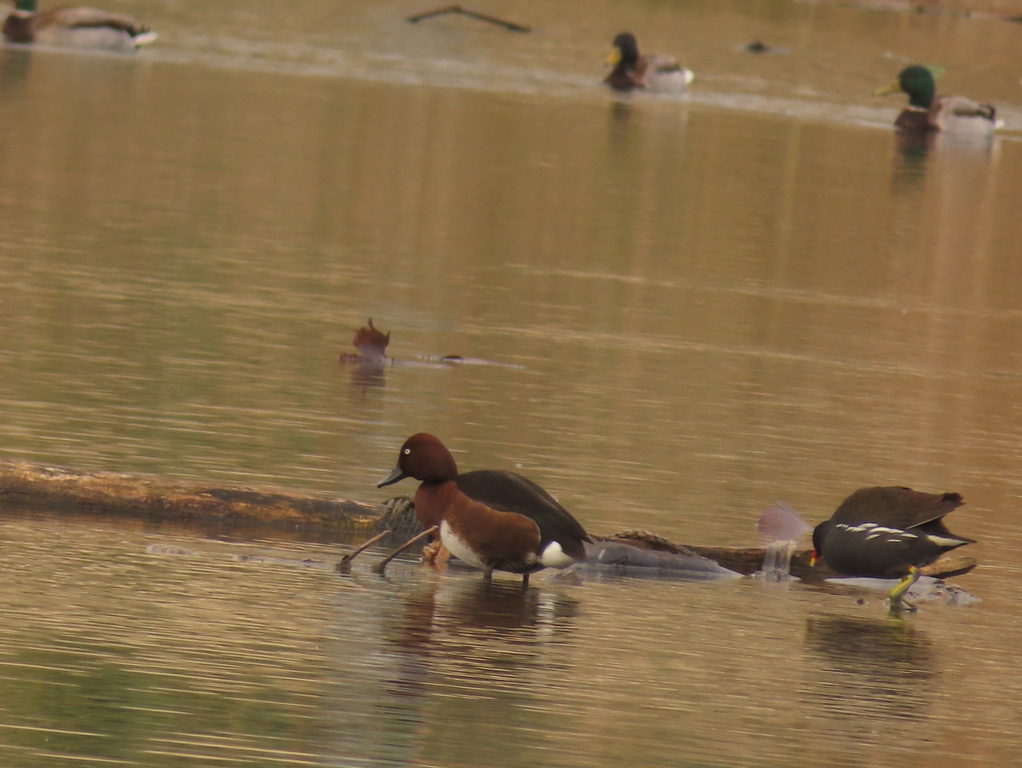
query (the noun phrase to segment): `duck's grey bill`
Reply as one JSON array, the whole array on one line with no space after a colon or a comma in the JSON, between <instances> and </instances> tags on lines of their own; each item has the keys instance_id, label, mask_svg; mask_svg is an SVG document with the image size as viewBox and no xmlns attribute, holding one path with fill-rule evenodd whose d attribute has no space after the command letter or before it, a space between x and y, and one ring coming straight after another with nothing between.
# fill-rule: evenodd
<instances>
[{"instance_id":1,"label":"duck's grey bill","mask_svg":"<svg viewBox=\"0 0 1022 768\"><path fill-rule=\"evenodd\" d=\"M378 483L377 487L380 488L393 484L409 476L398 466L386 477Z\"/></svg>"}]
</instances>

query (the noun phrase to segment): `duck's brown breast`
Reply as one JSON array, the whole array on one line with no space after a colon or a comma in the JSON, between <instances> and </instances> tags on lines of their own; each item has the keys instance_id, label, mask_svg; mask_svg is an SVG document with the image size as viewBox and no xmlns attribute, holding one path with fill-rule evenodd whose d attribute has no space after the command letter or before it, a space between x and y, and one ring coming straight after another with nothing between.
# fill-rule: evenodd
<instances>
[{"instance_id":1,"label":"duck's brown breast","mask_svg":"<svg viewBox=\"0 0 1022 768\"><path fill-rule=\"evenodd\" d=\"M909 132L916 133L924 133L930 131L935 131L939 129L934 122L930 112L914 108L906 108L901 112L896 120L895 125L898 129Z\"/></svg>"},{"instance_id":2,"label":"duck's brown breast","mask_svg":"<svg viewBox=\"0 0 1022 768\"><path fill-rule=\"evenodd\" d=\"M441 523L448 509L454 501L456 497L461 495L454 481L447 481L440 483L422 482L417 490L414 498L416 515L425 529Z\"/></svg>"},{"instance_id":3,"label":"duck's brown breast","mask_svg":"<svg viewBox=\"0 0 1022 768\"><path fill-rule=\"evenodd\" d=\"M7 42L22 44L32 43L34 41L33 24L33 16L21 15L17 13L11 13L6 19L3 24L2 33Z\"/></svg>"},{"instance_id":4,"label":"duck's brown breast","mask_svg":"<svg viewBox=\"0 0 1022 768\"><path fill-rule=\"evenodd\" d=\"M520 514L495 510L460 493L446 509L443 519L450 534L466 547L486 566L517 572L530 570L536 566L541 537L539 526L532 519Z\"/></svg>"}]
</instances>

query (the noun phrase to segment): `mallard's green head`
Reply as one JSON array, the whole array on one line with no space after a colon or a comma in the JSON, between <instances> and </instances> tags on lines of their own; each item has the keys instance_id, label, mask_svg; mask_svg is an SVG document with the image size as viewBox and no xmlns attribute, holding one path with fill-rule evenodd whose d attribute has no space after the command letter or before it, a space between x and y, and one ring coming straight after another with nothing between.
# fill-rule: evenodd
<instances>
[{"instance_id":1,"label":"mallard's green head","mask_svg":"<svg viewBox=\"0 0 1022 768\"><path fill-rule=\"evenodd\" d=\"M17 0L15 7L15 10L29 13L33 13L37 12L37 0Z\"/></svg>"},{"instance_id":2,"label":"mallard's green head","mask_svg":"<svg viewBox=\"0 0 1022 768\"><path fill-rule=\"evenodd\" d=\"M634 68L639 59L639 53L636 39L633 34L626 32L622 32L616 36L613 42L613 49L607 61L610 66L616 66L620 63L627 68Z\"/></svg>"},{"instance_id":3,"label":"mallard's green head","mask_svg":"<svg viewBox=\"0 0 1022 768\"><path fill-rule=\"evenodd\" d=\"M899 92L904 92L910 96L910 105L924 109L929 109L935 97L935 83L933 75L930 69L917 65L912 65L902 70L897 79L890 85L876 92L876 96Z\"/></svg>"}]
</instances>

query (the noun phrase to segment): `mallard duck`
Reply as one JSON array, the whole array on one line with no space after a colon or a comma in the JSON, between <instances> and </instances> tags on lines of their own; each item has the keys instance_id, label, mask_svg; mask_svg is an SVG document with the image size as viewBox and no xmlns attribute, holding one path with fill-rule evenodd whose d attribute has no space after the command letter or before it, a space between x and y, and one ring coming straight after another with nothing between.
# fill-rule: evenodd
<instances>
[{"instance_id":1,"label":"mallard duck","mask_svg":"<svg viewBox=\"0 0 1022 768\"><path fill-rule=\"evenodd\" d=\"M906 93L910 99L909 104L898 117L894 125L900 130L916 133L935 131L961 133L965 132L989 134L995 129L995 108L990 105L980 104L964 97L952 96L936 96L936 88L933 74L927 67L912 65L902 70L896 80L886 87L876 91L874 95L884 95L901 92Z\"/></svg>"},{"instance_id":2,"label":"mallard duck","mask_svg":"<svg viewBox=\"0 0 1022 768\"><path fill-rule=\"evenodd\" d=\"M616 90L625 91L642 88L658 92L683 92L695 76L690 70L681 67L673 57L653 55L640 55L636 39L632 33L624 32L617 35L613 42L613 49L607 59L607 65L613 68L603 81Z\"/></svg>"},{"instance_id":3,"label":"mallard duck","mask_svg":"<svg viewBox=\"0 0 1022 768\"><path fill-rule=\"evenodd\" d=\"M131 51L156 39L156 34L130 16L121 15L84 7L55 9L37 13L37 0L17 0L16 6L3 23L2 33L7 42L25 44L34 43L64 47L98 48L112 50Z\"/></svg>"}]
</instances>

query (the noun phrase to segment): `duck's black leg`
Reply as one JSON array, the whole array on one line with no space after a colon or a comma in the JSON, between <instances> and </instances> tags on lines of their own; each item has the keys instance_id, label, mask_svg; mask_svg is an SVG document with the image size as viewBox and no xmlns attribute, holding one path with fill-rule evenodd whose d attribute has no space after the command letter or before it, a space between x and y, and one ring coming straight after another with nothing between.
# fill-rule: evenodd
<instances>
[{"instance_id":1,"label":"duck's black leg","mask_svg":"<svg viewBox=\"0 0 1022 768\"><path fill-rule=\"evenodd\" d=\"M385 568L393 558L410 547L415 543L431 535L438 530L438 526L433 526L417 535L389 554L378 563L372 567L372 572L382 575L385 573Z\"/></svg>"},{"instance_id":2,"label":"duck's black leg","mask_svg":"<svg viewBox=\"0 0 1022 768\"><path fill-rule=\"evenodd\" d=\"M337 571L344 573L350 573L351 569L351 564L354 558L365 550L391 533L390 528L367 540L351 553L344 555L336 567Z\"/></svg>"},{"instance_id":3,"label":"duck's black leg","mask_svg":"<svg viewBox=\"0 0 1022 768\"><path fill-rule=\"evenodd\" d=\"M523 591L527 589L529 584L529 578L530 574L528 573L523 574L522 587Z\"/></svg>"},{"instance_id":4,"label":"duck's black leg","mask_svg":"<svg viewBox=\"0 0 1022 768\"><path fill-rule=\"evenodd\" d=\"M487 586L492 583L492 579L493 567L485 567L483 575L484 582Z\"/></svg>"}]
</instances>

